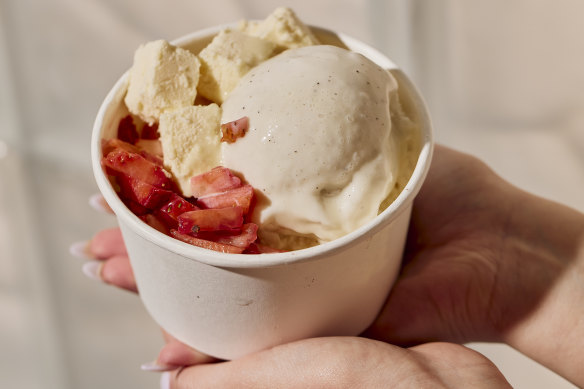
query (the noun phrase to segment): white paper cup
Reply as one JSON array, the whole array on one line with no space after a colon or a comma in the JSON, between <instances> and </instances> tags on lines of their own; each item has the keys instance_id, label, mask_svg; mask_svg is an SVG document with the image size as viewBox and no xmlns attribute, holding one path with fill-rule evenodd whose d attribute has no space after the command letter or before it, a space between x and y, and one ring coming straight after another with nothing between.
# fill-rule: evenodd
<instances>
[{"instance_id":1,"label":"white paper cup","mask_svg":"<svg viewBox=\"0 0 584 389\"><path fill-rule=\"evenodd\" d=\"M143 222L122 203L101 167L101 139L115 137L119 120L129 113L122 102L127 86L127 73L121 77L104 100L94 124L91 149L94 174L100 190L117 217L129 255L141 298L147 310L158 324L177 339L209 355L223 359L232 359L280 344L305 338L323 336L358 335L368 327L379 313L399 270L409 222L412 204L429 168L432 151L432 130L426 107L415 88L403 74L396 70L400 84L420 123L421 143L418 161L410 180L398 198L374 220L355 231L334 241L307 249L277 254L225 254L196 247L164 235ZM348 36L314 27L315 34L325 43L339 39L349 48L365 55L382 67L396 69L395 65L378 51ZM172 43L199 52L223 26L190 34Z\"/></svg>"}]
</instances>

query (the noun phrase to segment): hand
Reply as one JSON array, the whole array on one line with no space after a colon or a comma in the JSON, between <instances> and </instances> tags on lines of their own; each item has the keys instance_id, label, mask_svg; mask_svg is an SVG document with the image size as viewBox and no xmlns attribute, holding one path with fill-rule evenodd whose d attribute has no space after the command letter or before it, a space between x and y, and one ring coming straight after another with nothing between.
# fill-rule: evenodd
<instances>
[{"instance_id":1,"label":"hand","mask_svg":"<svg viewBox=\"0 0 584 389\"><path fill-rule=\"evenodd\" d=\"M402 271L381 314L367 333L371 337L405 345L427 341L446 340L461 343L472 341L501 341L501 331L507 326L506 321L513 322L528 308L522 303L538 299L541 291L517 294L513 282L516 278L515 270L504 268L506 246L509 238L509 220L518 199L511 188L479 160L437 145L428 177L415 201ZM517 312L506 312L505 306L517 307ZM514 297L521 301L513 302Z\"/></svg>"},{"instance_id":2,"label":"hand","mask_svg":"<svg viewBox=\"0 0 584 389\"><path fill-rule=\"evenodd\" d=\"M404 387L465 388L471 386L475 388L510 388L509 384L495 366L481 354L462 346L444 343L425 344L407 349L364 338L348 337L334 337L303 340L280 346L233 361L210 364L218 361L183 344L163 331L166 343L155 362L145 365L145 370L162 371L176 370L165 376L168 380L167 388L215 387L219 388L247 386L257 388L331 387L338 388L369 387ZM87 254L101 262L92 262L96 277L105 282L133 292L138 292L119 228L99 231L85 247Z\"/></svg>"},{"instance_id":3,"label":"hand","mask_svg":"<svg viewBox=\"0 0 584 389\"><path fill-rule=\"evenodd\" d=\"M437 340L461 343L472 341L493 341L506 343L579 385L584 385L584 375L580 366L584 356L584 221L584 215L566 207L524 192L508 184L477 159L437 145L434 160L427 179L415 201L403 269L380 315L365 335L402 346Z\"/></svg>"},{"instance_id":4,"label":"hand","mask_svg":"<svg viewBox=\"0 0 584 389\"><path fill-rule=\"evenodd\" d=\"M82 242L81 247L82 255L93 260L85 264L84 268L84 272L92 278L99 279L106 283L110 284L129 291L137 293L137 288L127 251L119 228L111 228L100 231L88 242ZM75 249L71 251L79 251Z\"/></svg>"},{"instance_id":5,"label":"hand","mask_svg":"<svg viewBox=\"0 0 584 389\"><path fill-rule=\"evenodd\" d=\"M406 349L369 339L354 337L330 337L303 340L279 346L232 361L213 364L203 364L185 368L166 376L170 381L169 387L175 389L202 388L230 388L234 387L265 388L408 388L510 388L509 384L493 364L479 353L458 345L443 343L426 344Z\"/></svg>"},{"instance_id":6,"label":"hand","mask_svg":"<svg viewBox=\"0 0 584 389\"><path fill-rule=\"evenodd\" d=\"M403 269L379 317L365 335L375 339L402 345L409 345L438 340L455 342L480 341L503 341L580 385L584 382L578 363L584 337L583 306L577 302L584 298L584 257L578 247L584 240L584 217L573 210L522 192L502 180L481 162L469 156L438 146L428 178L415 202ZM116 281L116 273L122 269L121 262L108 260L101 268L101 278L110 283L130 289L129 284ZM571 268L576 270L571 278L563 276ZM101 239L97 238L91 242L98 245Z\"/></svg>"}]
</instances>

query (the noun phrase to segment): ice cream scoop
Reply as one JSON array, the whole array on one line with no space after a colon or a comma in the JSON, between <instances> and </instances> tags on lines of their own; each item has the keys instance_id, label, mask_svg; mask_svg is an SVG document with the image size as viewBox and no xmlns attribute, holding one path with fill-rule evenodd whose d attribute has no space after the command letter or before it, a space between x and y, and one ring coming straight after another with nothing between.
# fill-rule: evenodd
<instances>
[{"instance_id":1,"label":"ice cream scoop","mask_svg":"<svg viewBox=\"0 0 584 389\"><path fill-rule=\"evenodd\" d=\"M250 120L247 134L233 143L223 143L221 161L223 165L239 173L261 193L255 215L256 220L264 231L315 236L318 242L330 241L355 230L378 214L380 205L394 186L399 161L395 150L397 141L392 135L390 104L391 95L397 92L397 83L390 73L362 55L339 47L324 45L318 45L288 50L257 66L244 76L222 105L222 124L247 116Z\"/></svg>"}]
</instances>

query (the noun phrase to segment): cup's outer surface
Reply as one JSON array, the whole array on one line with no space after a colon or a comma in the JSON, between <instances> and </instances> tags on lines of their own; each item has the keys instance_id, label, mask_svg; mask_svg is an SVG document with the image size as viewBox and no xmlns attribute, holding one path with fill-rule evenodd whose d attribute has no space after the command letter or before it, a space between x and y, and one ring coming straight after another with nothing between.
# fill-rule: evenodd
<instances>
[{"instance_id":1,"label":"cup's outer surface","mask_svg":"<svg viewBox=\"0 0 584 389\"><path fill-rule=\"evenodd\" d=\"M330 255L325 254L313 260L266 267L244 268L230 268L213 266L175 254L147 240L120 221L125 242L131 255L131 263L145 307L161 327L183 342L203 352L222 359L232 359L276 345L305 338L332 335L356 335L365 330L378 314L397 273L410 212L404 213L376 234L347 249Z\"/></svg>"},{"instance_id":2,"label":"cup's outer surface","mask_svg":"<svg viewBox=\"0 0 584 389\"><path fill-rule=\"evenodd\" d=\"M218 253L192 246L164 235L145 224L123 205L100 166L101 152L101 139L114 137L120 119L129 113L122 102L128 82L125 74L116 84L103 103L95 123L92 141L92 159L95 177L101 192L116 214L129 255L141 298L146 308L157 323L176 338L202 352L221 359L232 359L279 344L314 336L358 335L370 325L381 309L399 270L413 202L429 167L432 149L431 125L424 104L411 83L406 83L414 104L420 111L422 142L418 165L402 194L374 221L354 232L335 241L311 248L287 253L251 255ZM385 68L395 68L392 62L375 50L349 37L338 35L349 48L362 53ZM172 43L199 51L223 26L188 35ZM331 39L338 36L326 30L315 29L316 33Z\"/></svg>"}]
</instances>

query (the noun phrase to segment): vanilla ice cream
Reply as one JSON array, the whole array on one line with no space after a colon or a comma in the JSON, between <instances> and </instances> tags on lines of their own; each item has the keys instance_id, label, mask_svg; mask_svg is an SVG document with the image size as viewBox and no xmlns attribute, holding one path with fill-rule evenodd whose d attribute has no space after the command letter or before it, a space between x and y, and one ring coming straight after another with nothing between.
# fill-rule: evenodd
<instances>
[{"instance_id":1,"label":"vanilla ice cream","mask_svg":"<svg viewBox=\"0 0 584 389\"><path fill-rule=\"evenodd\" d=\"M317 45L288 50L260 64L244 76L222 105L222 124L245 116L249 117L249 129L246 135L233 143L221 143L221 164L239 173L261 193L254 217L263 231L314 236L318 242L330 241L354 230L378 215L380 205L394 187L398 168L397 140L392 135L390 101L397 92L397 83L391 74L360 54L332 46Z\"/></svg>"}]
</instances>

